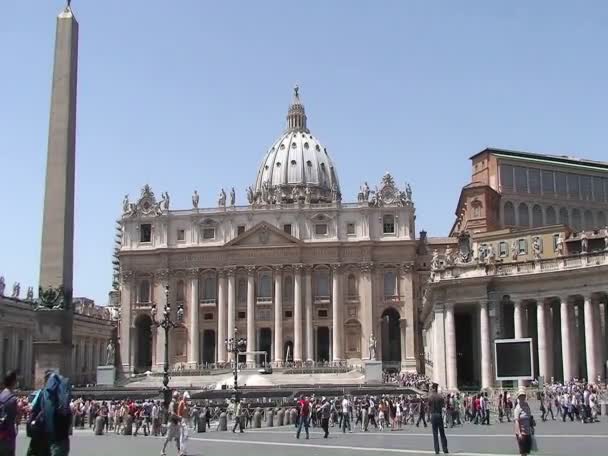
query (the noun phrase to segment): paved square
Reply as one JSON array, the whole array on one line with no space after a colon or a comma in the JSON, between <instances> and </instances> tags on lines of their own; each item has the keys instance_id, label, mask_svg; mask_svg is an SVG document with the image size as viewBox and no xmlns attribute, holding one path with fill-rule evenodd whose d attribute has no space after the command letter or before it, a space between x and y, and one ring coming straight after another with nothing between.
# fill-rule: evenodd
<instances>
[{"instance_id":1,"label":"paved square","mask_svg":"<svg viewBox=\"0 0 608 456\"><path fill-rule=\"evenodd\" d=\"M191 433L188 454L192 456L222 455L271 456L307 456L322 455L332 456L388 454L419 455L434 454L430 428L417 427L409 425L400 431L372 431L365 433L359 431L343 434L335 428L330 428L330 439L323 439L321 430L317 428L311 431L310 440L296 439L293 427L251 429L242 434L212 431L203 434ZM590 424L553 422L539 423L537 431L540 455L569 456L579 453L591 456L605 455L608 442L608 423L604 417L601 423ZM502 423L489 426L480 426L469 424L451 429L447 431L450 453L464 456L507 455L517 454L512 424ZM72 441L71 455L108 456L160 455L162 438L107 435L95 437L91 431L76 431ZM20 434L17 455L25 456L27 439ZM167 451L167 455L176 455L174 444Z\"/></svg>"}]
</instances>

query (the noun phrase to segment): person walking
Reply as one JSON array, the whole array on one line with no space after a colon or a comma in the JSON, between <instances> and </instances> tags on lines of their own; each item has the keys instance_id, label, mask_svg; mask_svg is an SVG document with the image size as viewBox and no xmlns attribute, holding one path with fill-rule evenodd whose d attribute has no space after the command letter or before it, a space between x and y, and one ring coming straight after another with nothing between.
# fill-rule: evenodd
<instances>
[{"instance_id":1,"label":"person walking","mask_svg":"<svg viewBox=\"0 0 608 456\"><path fill-rule=\"evenodd\" d=\"M519 390L517 398L517 403L514 412L515 433L518 445L519 453L522 456L526 456L530 453L532 445L533 423L533 419L529 405L526 400L526 392L523 390Z\"/></svg>"},{"instance_id":2,"label":"person walking","mask_svg":"<svg viewBox=\"0 0 608 456\"><path fill-rule=\"evenodd\" d=\"M182 396L178 404L177 410L177 414L179 418L179 436L180 456L186 456L187 452L187 442L189 435L188 425L190 414L189 410L190 408L188 403L189 397L188 392L185 392ZM241 426L241 433L242 431L242 424ZM240 421L240 415L239 417L239 423Z\"/></svg>"},{"instance_id":3,"label":"person walking","mask_svg":"<svg viewBox=\"0 0 608 456\"><path fill-rule=\"evenodd\" d=\"M329 431L329 420L331 412L331 406L329 402L325 397L323 397L321 403L319 411L321 416L321 426L324 432L324 438L328 439Z\"/></svg>"},{"instance_id":4,"label":"person walking","mask_svg":"<svg viewBox=\"0 0 608 456\"><path fill-rule=\"evenodd\" d=\"M443 397L438 394L438 384L433 383L432 387L432 391L429 397L429 408L431 416L430 420L431 422L433 438L434 448L436 454L440 453L438 433L441 439L441 446L445 454L448 454L448 446L443 423L442 412L445 405L445 401Z\"/></svg>"},{"instance_id":5,"label":"person walking","mask_svg":"<svg viewBox=\"0 0 608 456\"><path fill-rule=\"evenodd\" d=\"M426 405L424 400L420 400L419 403L419 415L416 423L416 427L419 427L420 421L422 421L425 428L427 427L426 418L425 420L426 410Z\"/></svg>"},{"instance_id":6,"label":"person walking","mask_svg":"<svg viewBox=\"0 0 608 456\"><path fill-rule=\"evenodd\" d=\"M243 421L243 406L242 401L238 400L237 401L234 410L234 423L233 427L232 432L235 433L238 426L240 433L244 432L242 419Z\"/></svg>"},{"instance_id":7,"label":"person walking","mask_svg":"<svg viewBox=\"0 0 608 456\"><path fill-rule=\"evenodd\" d=\"M17 384L17 375L16 371L10 371L5 377L3 381L4 388L0 395L0 456L15 456L16 444L18 413L17 400L14 390Z\"/></svg>"},{"instance_id":8,"label":"person walking","mask_svg":"<svg viewBox=\"0 0 608 456\"><path fill-rule=\"evenodd\" d=\"M299 413L300 415L296 434L296 438L299 439L301 432L303 426L306 434L306 439L309 439L309 427L311 411L311 407L310 402L307 397L301 394L298 404Z\"/></svg>"},{"instance_id":9,"label":"person walking","mask_svg":"<svg viewBox=\"0 0 608 456\"><path fill-rule=\"evenodd\" d=\"M168 416L166 436L163 445L161 452L161 456L166 456L166 448L170 441L174 439L178 454L180 453L180 432L178 410L177 411L179 396L179 394L176 390L173 394L173 400L169 404L167 412Z\"/></svg>"},{"instance_id":10,"label":"person walking","mask_svg":"<svg viewBox=\"0 0 608 456\"><path fill-rule=\"evenodd\" d=\"M350 406L349 399L345 395L341 403L342 413L341 422L342 426L342 432L345 433L347 427L350 433L352 432L350 420Z\"/></svg>"}]
</instances>

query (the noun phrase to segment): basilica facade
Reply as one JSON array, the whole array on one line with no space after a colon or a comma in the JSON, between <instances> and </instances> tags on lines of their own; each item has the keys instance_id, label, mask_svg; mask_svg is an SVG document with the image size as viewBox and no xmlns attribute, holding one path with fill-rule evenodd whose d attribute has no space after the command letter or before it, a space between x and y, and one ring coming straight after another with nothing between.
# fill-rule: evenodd
<instances>
[{"instance_id":1,"label":"basilica facade","mask_svg":"<svg viewBox=\"0 0 608 456\"><path fill-rule=\"evenodd\" d=\"M201 208L196 190L190 208L172 209L168 192L158 198L147 184L134 202L125 197L120 225L118 260L121 266L116 280L120 310L120 364L124 375L162 369L164 353L164 332L153 327L153 309L162 309L168 301L174 318L183 315L183 324L170 332L170 364L195 368L204 365L220 365L232 361L224 343L227 339L245 337L248 351L243 360L250 365L319 362L348 362L354 365L370 358L369 341L376 339L377 357L399 369L415 371L421 368L418 316L419 301L418 244L415 234L415 209L410 185L398 186L390 174L383 175L373 190L364 182L354 202L344 202L336 166L327 150L309 130L304 106L296 87L288 112L286 128L265 154L252 185L247 188L247 206L236 206L235 190L221 190L216 208Z\"/></svg>"}]
</instances>

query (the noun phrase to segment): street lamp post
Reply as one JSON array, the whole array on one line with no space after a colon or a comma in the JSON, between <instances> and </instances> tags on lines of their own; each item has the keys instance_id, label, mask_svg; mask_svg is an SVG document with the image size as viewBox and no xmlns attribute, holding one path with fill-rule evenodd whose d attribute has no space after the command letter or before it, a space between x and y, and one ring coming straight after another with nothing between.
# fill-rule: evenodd
<instances>
[{"instance_id":1,"label":"street lamp post","mask_svg":"<svg viewBox=\"0 0 608 456\"><path fill-rule=\"evenodd\" d=\"M234 392L235 402L239 402L238 391L238 355L246 350L246 346L247 342L246 338L237 338L237 328L234 328L234 337L224 341L227 351L228 352L233 354L234 366L233 374L234 380Z\"/></svg>"},{"instance_id":2,"label":"street lamp post","mask_svg":"<svg viewBox=\"0 0 608 456\"><path fill-rule=\"evenodd\" d=\"M165 288L165 304L161 320L157 320L157 311L156 304L152 303L151 314L153 325L157 328L163 328L165 333L164 362L163 387L161 390L163 396L165 407L168 407L171 399L171 391L168 385L169 383L169 330L181 326L183 321L184 313L183 305L178 305L177 310L177 320L175 321L171 320L171 309L169 301L169 288L168 284Z\"/></svg>"}]
</instances>

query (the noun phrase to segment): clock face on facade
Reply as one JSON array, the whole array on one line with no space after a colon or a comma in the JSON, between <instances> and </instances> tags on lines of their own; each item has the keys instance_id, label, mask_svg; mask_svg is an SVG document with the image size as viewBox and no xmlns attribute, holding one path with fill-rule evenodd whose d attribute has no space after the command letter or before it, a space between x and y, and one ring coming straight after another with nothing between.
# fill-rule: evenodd
<instances>
[{"instance_id":1,"label":"clock face on facade","mask_svg":"<svg viewBox=\"0 0 608 456\"><path fill-rule=\"evenodd\" d=\"M384 186L381 191L382 199L386 204L392 204L396 202L397 202L398 196L394 187L390 186Z\"/></svg>"}]
</instances>

